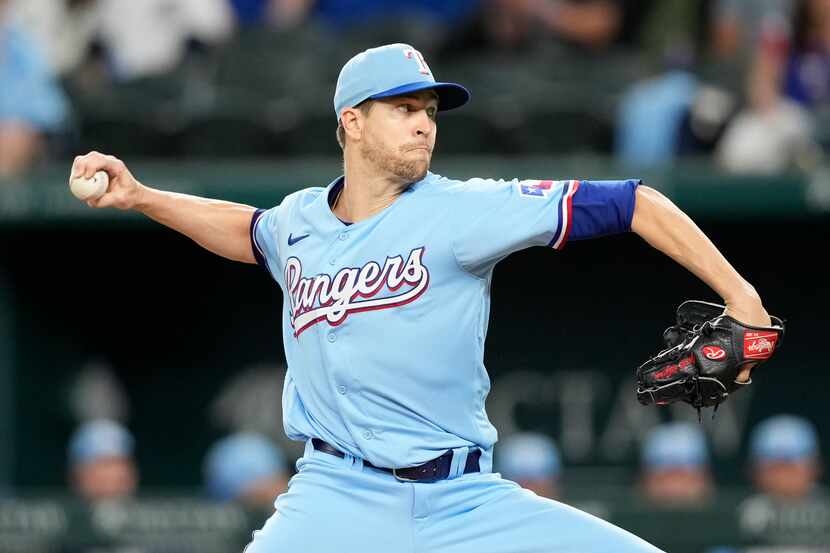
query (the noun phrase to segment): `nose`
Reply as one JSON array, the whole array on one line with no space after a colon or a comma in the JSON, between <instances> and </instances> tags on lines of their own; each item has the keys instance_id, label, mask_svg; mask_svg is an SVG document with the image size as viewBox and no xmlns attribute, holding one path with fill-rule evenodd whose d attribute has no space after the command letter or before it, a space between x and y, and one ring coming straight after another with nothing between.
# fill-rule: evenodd
<instances>
[{"instance_id":1,"label":"nose","mask_svg":"<svg viewBox=\"0 0 830 553\"><path fill-rule=\"evenodd\" d=\"M428 115L427 116L427 111L424 109L418 111L416 118L415 127L415 133L417 137L425 136L429 136L432 131L432 121Z\"/></svg>"}]
</instances>

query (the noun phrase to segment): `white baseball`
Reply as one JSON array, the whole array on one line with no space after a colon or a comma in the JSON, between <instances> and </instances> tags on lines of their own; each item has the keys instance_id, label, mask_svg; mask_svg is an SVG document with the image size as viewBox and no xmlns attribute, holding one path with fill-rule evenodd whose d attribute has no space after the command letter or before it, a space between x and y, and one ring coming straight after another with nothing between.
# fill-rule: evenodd
<instances>
[{"instance_id":1,"label":"white baseball","mask_svg":"<svg viewBox=\"0 0 830 553\"><path fill-rule=\"evenodd\" d=\"M71 178L70 185L71 192L79 199L85 201L99 198L107 192L109 183L109 178L107 173L103 171L98 171L92 178L88 179L81 177Z\"/></svg>"}]
</instances>

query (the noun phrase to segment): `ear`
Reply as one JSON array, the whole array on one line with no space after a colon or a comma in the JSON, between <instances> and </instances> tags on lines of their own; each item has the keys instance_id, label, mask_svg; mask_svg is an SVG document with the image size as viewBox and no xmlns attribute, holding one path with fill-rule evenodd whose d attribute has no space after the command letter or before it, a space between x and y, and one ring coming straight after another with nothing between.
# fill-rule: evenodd
<instances>
[{"instance_id":1,"label":"ear","mask_svg":"<svg viewBox=\"0 0 830 553\"><path fill-rule=\"evenodd\" d=\"M341 113L341 123L344 129L346 135L347 135L354 140L359 140L362 135L364 121L362 112L356 108L346 108Z\"/></svg>"}]
</instances>

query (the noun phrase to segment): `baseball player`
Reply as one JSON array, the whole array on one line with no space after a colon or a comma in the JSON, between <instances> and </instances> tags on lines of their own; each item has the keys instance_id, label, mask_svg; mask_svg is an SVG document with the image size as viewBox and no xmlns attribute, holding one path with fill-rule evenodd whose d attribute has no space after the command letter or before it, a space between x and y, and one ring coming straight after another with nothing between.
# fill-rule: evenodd
<instances>
[{"instance_id":1,"label":"baseball player","mask_svg":"<svg viewBox=\"0 0 830 553\"><path fill-rule=\"evenodd\" d=\"M593 516L531 493L491 471L496 432L484 411L490 383L482 361L489 314L489 291L494 265L510 253L534 245L560 250L567 242L631 230L693 272L723 298L728 313L750 325L771 323L757 292L732 267L693 222L660 193L635 181L449 179L428 171L437 134L437 112L460 107L469 100L468 90L457 84L436 81L422 54L406 44L392 44L360 52L342 67L334 96L338 140L343 147L344 174L326 186L307 188L287 196L280 205L267 210L157 190L139 183L119 159L94 152L75 159L71 174L88 178L101 169L111 176L108 192L88 205L136 210L186 235L210 251L230 259L262 265L283 290L283 339L288 368L282 401L286 435L307 444L287 491L276 500L276 511L248 546L249 553L300 551L312 553L387 551L460 553L535 552L644 552L657 550L640 539ZM560 282L551 274L550 286L579 286Z\"/></svg>"}]
</instances>

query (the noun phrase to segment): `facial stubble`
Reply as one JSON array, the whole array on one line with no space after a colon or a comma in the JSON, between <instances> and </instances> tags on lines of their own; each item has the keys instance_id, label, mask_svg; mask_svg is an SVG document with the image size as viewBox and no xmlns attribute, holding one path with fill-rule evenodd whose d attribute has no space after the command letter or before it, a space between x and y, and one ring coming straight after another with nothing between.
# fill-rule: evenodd
<instances>
[{"instance_id":1,"label":"facial stubble","mask_svg":"<svg viewBox=\"0 0 830 553\"><path fill-rule=\"evenodd\" d=\"M360 142L360 152L362 157L376 167L380 173L390 173L400 178L405 184L405 188L412 184L424 178L429 168L430 162L430 156L425 160L421 159L415 160L406 158L406 153L414 145L404 145L397 153L380 141L376 141L367 134L365 139Z\"/></svg>"}]
</instances>

